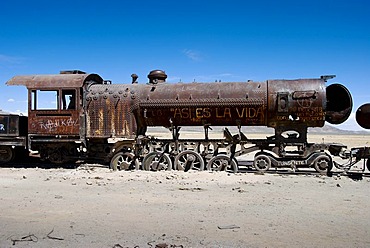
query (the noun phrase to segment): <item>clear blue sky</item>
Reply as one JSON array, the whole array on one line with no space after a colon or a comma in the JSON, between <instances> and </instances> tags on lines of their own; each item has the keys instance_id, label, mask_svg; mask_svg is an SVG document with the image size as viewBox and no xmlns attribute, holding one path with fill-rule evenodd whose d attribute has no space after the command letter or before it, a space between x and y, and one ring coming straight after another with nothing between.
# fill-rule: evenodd
<instances>
[{"instance_id":1,"label":"clear blue sky","mask_svg":"<svg viewBox=\"0 0 370 248\"><path fill-rule=\"evenodd\" d=\"M354 0L266 1L239 1L235 0L223 1L204 1L200 0L174 1L96 1L92 0L58 1L22 1L14 0L1 2L0 30L0 109L15 112L26 112L27 95L24 87L13 87L5 86L5 82L15 75L34 74L53 74L65 69L78 69L97 74L116 83L130 83L130 76L133 72L139 75L139 82L146 82L148 71L155 69L164 69L168 75L170 82L215 81L245 81L249 79L256 81L271 79L313 78L329 74L338 75L331 83L338 82L348 86L354 98L354 111L362 104L370 101L370 0ZM348 121L341 129L356 129L352 122Z\"/></svg>"}]
</instances>

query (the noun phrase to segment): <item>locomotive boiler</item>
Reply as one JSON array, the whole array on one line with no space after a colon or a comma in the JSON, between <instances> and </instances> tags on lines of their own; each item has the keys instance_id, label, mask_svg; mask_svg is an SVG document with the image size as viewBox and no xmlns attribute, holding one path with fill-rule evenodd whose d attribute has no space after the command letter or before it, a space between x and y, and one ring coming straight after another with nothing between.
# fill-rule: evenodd
<instances>
[{"instance_id":1,"label":"locomotive boiler","mask_svg":"<svg viewBox=\"0 0 370 248\"><path fill-rule=\"evenodd\" d=\"M270 80L262 82L255 82L251 81L245 82L186 83L168 84L164 83L167 74L161 71L152 71L149 75L150 80L148 85L137 89L136 107L133 111L139 126L199 126L207 124L213 126L267 126L279 131L293 129L305 131L309 127L322 127L326 121L332 124L339 124L343 122L349 117L352 107L352 100L349 92L343 85L335 84L325 87L325 81L335 76L324 76L318 79L278 80Z\"/></svg>"},{"instance_id":2,"label":"locomotive boiler","mask_svg":"<svg viewBox=\"0 0 370 248\"><path fill-rule=\"evenodd\" d=\"M254 163L255 168L262 171L274 166L308 166L312 163L319 172L330 168L331 160L326 151L337 153L337 148L327 144L307 144L307 127L322 127L326 121L333 124L343 123L349 116L352 109L352 99L348 90L341 84L325 85L326 81L334 76L323 76L317 79L271 80L261 82L165 83L167 76L164 71L155 70L148 73L149 82L145 84L137 84L137 76L133 74L132 84L112 84L96 74L85 74L79 71L66 71L58 75L17 76L8 81L7 85L25 85L29 91L29 104L28 143L30 149L39 151L42 158L58 163L80 159L109 162L112 169L144 168L149 170L172 169L182 170L197 169L237 170L237 163L234 157L258 150ZM249 139L242 131L242 126L265 126L274 128L275 135L262 139ZM181 126L203 126L205 131L205 137L201 139L180 139L179 135ZM233 136L225 127L224 139L213 140L208 138L208 132L211 126L236 126L239 132ZM172 139L160 139L145 135L148 126L163 126L172 131ZM41 100L48 92L55 98L53 106L43 106ZM297 149L287 150L291 146Z\"/></svg>"}]
</instances>

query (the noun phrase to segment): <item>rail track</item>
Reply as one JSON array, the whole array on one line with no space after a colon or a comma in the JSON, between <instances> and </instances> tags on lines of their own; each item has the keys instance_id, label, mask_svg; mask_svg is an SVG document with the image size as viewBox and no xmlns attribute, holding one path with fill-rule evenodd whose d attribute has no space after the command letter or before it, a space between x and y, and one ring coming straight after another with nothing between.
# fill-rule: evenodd
<instances>
[{"instance_id":1,"label":"rail track","mask_svg":"<svg viewBox=\"0 0 370 248\"><path fill-rule=\"evenodd\" d=\"M239 160L238 163L238 171L235 173L242 174L256 174L256 176L265 174L276 175L299 176L306 176L329 177L347 177L357 181L358 180L362 180L364 178L370 178L370 172L366 169L359 169L346 171L344 170L340 170L335 168L328 173L323 174L318 172L312 168L301 168L294 170L290 168L275 168L262 172L257 170L253 168L253 161L249 160ZM96 163L86 163L82 162L61 164L55 164L53 163L40 161L37 157L31 157L26 161L14 161L4 165L4 164L0 167L0 171L3 168L21 168L28 169L39 168L47 170L48 169L54 169L61 168L69 170L77 169L79 167L86 166L90 168L105 168L109 171L109 167L107 165ZM216 172L219 173L224 173L229 175L236 174L232 172ZM197 173L206 173L210 170L205 170L204 171L200 171ZM151 173L163 173L160 171L154 171Z\"/></svg>"}]
</instances>

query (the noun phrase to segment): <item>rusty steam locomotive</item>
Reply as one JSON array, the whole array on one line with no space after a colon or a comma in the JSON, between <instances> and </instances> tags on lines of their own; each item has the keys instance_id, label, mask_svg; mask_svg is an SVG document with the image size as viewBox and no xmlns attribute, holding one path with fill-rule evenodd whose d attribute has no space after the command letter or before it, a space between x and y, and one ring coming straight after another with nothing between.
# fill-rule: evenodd
<instances>
[{"instance_id":1,"label":"rusty steam locomotive","mask_svg":"<svg viewBox=\"0 0 370 248\"><path fill-rule=\"evenodd\" d=\"M334 144L315 144L307 142L307 127L322 127L326 121L333 124L343 123L349 116L352 109L352 100L351 95L345 86L338 84L325 85L326 81L335 76L323 76L317 79L271 80L260 82L170 83L165 83L167 76L163 70L155 70L148 73L149 82L145 84L137 84L137 76L132 74L132 84L112 84L96 74L89 74L79 71L65 71L55 75L14 76L6 85L25 85L28 90L28 117L1 116L2 129L0 131L0 162L9 162L20 149L38 151L41 159L56 163L67 163L79 160L108 163L112 169L179 170L221 170L238 171L237 156L256 151L253 164L257 170L264 171L272 167L285 167L312 166L319 172L327 171L332 165L331 155L338 155L341 146ZM274 128L275 134L265 139L249 139L242 131L242 126L265 126ZM204 139L180 139L180 129L184 126L200 126L204 128ZM148 136L146 129L151 126L162 126L171 130L172 138L164 139ZM224 138L210 139L208 134L212 126L236 126L238 131L234 135L225 127Z\"/></svg>"}]
</instances>

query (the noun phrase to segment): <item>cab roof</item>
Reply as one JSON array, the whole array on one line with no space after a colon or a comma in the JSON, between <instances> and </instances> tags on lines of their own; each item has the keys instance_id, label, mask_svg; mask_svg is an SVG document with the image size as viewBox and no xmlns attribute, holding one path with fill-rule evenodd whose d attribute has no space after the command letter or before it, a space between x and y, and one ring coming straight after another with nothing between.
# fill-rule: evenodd
<instances>
[{"instance_id":1,"label":"cab roof","mask_svg":"<svg viewBox=\"0 0 370 248\"><path fill-rule=\"evenodd\" d=\"M73 88L82 87L84 83L90 81L94 81L97 83L103 83L103 79L97 74L55 74L53 75L31 75L15 76L5 83L8 85L25 85L28 89L63 88Z\"/></svg>"}]
</instances>

